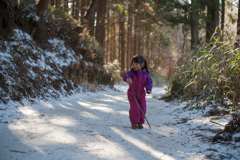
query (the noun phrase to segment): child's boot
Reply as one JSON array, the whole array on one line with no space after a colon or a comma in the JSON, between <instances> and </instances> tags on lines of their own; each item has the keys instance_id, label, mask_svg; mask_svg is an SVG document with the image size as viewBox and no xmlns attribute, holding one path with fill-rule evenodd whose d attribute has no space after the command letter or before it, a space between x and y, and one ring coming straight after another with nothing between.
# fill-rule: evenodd
<instances>
[{"instance_id":1,"label":"child's boot","mask_svg":"<svg viewBox=\"0 0 240 160\"><path fill-rule=\"evenodd\" d=\"M138 124L138 128L141 129L143 129L143 125L142 124Z\"/></svg>"},{"instance_id":2,"label":"child's boot","mask_svg":"<svg viewBox=\"0 0 240 160\"><path fill-rule=\"evenodd\" d=\"M136 129L139 128L137 123L132 123L132 129Z\"/></svg>"}]
</instances>

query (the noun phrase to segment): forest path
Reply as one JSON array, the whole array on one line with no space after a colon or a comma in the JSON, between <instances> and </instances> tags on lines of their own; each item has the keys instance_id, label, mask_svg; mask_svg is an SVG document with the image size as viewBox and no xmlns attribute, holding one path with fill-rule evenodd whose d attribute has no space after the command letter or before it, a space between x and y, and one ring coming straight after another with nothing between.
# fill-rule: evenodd
<instances>
[{"instance_id":1,"label":"forest path","mask_svg":"<svg viewBox=\"0 0 240 160\"><path fill-rule=\"evenodd\" d=\"M240 154L236 149L236 155L229 154L228 150L233 150L234 145L214 144L208 140L208 136L216 135L207 128L216 129L220 127L215 124L210 123L208 118L203 118L199 110L183 110L180 103L175 102L167 103L158 99L151 96L147 96L147 117L153 130L149 129L146 122L143 129L134 130L130 128L130 124L128 116L129 105L126 93L126 86L117 86L121 91L107 91L95 93L83 93L73 96L65 98L60 101L42 102L36 105L27 105L24 107L19 107L18 111L21 118L16 119L9 123L0 123L0 135L1 139L0 148L0 160L16 159L33 160L55 160L62 159L79 160L83 159L110 160L116 159L133 160L153 160L157 159L166 160L196 160L212 158L215 159L233 159ZM157 97L164 93L164 88L153 88L154 97Z\"/></svg>"}]
</instances>

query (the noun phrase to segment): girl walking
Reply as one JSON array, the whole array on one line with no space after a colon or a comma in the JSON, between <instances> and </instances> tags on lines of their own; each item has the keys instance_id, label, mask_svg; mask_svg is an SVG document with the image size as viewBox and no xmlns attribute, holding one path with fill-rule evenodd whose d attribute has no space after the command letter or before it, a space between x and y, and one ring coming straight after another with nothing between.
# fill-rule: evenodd
<instances>
[{"instance_id":1,"label":"girl walking","mask_svg":"<svg viewBox=\"0 0 240 160\"><path fill-rule=\"evenodd\" d=\"M147 67L147 63L143 56L141 55L137 55L133 57L131 64L131 70L125 74L124 73L123 80L129 84L129 88L127 94L130 105L129 116L132 128L135 129L139 128L142 129L145 121L145 116L143 115L146 113L146 100L145 95L146 97L146 92L150 95L152 88L152 80L149 74ZM138 103L144 113L143 114L138 106ZM132 90L130 84L133 88L133 92ZM144 88L146 88L146 91L145 90ZM136 101L135 99L136 96Z\"/></svg>"}]
</instances>

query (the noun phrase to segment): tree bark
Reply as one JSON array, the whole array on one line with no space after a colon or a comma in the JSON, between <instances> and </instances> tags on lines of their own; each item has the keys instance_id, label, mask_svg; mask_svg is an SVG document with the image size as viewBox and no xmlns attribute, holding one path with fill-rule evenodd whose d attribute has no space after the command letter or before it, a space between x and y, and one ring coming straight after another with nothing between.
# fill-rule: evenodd
<instances>
[{"instance_id":1,"label":"tree bark","mask_svg":"<svg viewBox=\"0 0 240 160\"><path fill-rule=\"evenodd\" d=\"M119 38L120 47L121 67L121 71L124 71L125 69L125 63L126 65L125 56L125 30L124 26L125 20L125 13L123 10L120 14L119 23L119 29L120 33Z\"/></svg>"},{"instance_id":2,"label":"tree bark","mask_svg":"<svg viewBox=\"0 0 240 160\"><path fill-rule=\"evenodd\" d=\"M192 6L191 15L191 48L192 50L196 50L198 45L198 34L199 36L198 31L198 9L199 9L197 0L192 0L191 8Z\"/></svg>"},{"instance_id":3,"label":"tree bark","mask_svg":"<svg viewBox=\"0 0 240 160\"><path fill-rule=\"evenodd\" d=\"M42 17L44 14L47 8L49 1L50 0L40 0L37 5L37 15L40 17Z\"/></svg>"},{"instance_id":4,"label":"tree bark","mask_svg":"<svg viewBox=\"0 0 240 160\"><path fill-rule=\"evenodd\" d=\"M59 8L60 10L61 2L60 0L56 0L56 7L58 10Z\"/></svg>"},{"instance_id":5,"label":"tree bark","mask_svg":"<svg viewBox=\"0 0 240 160\"><path fill-rule=\"evenodd\" d=\"M72 13L71 14L74 19L75 19L75 8L76 0L72 0Z\"/></svg>"},{"instance_id":6,"label":"tree bark","mask_svg":"<svg viewBox=\"0 0 240 160\"><path fill-rule=\"evenodd\" d=\"M68 6L69 0L64 0L64 12L68 12Z\"/></svg>"},{"instance_id":7,"label":"tree bark","mask_svg":"<svg viewBox=\"0 0 240 160\"><path fill-rule=\"evenodd\" d=\"M107 0L100 0L98 4L97 19L96 31L95 36L97 41L99 42L100 46L104 47L105 39L105 16L106 12Z\"/></svg>"},{"instance_id":8,"label":"tree bark","mask_svg":"<svg viewBox=\"0 0 240 160\"><path fill-rule=\"evenodd\" d=\"M79 14L80 6L80 1L78 0L76 0L75 14L75 18L78 22L79 18Z\"/></svg>"},{"instance_id":9,"label":"tree bark","mask_svg":"<svg viewBox=\"0 0 240 160\"><path fill-rule=\"evenodd\" d=\"M86 22L83 22L87 24L87 28L89 32L89 35L94 36L94 25L95 17L96 7L98 2L97 0L93 0L90 6L84 19L85 19L84 21Z\"/></svg>"},{"instance_id":10,"label":"tree bark","mask_svg":"<svg viewBox=\"0 0 240 160\"><path fill-rule=\"evenodd\" d=\"M239 0L238 5L238 15L237 28L237 34L235 46L236 48L239 47L240 35L240 0Z\"/></svg>"},{"instance_id":11,"label":"tree bark","mask_svg":"<svg viewBox=\"0 0 240 160\"><path fill-rule=\"evenodd\" d=\"M81 0L81 23L83 23L85 15L86 7L86 5L85 0Z\"/></svg>"},{"instance_id":12,"label":"tree bark","mask_svg":"<svg viewBox=\"0 0 240 160\"><path fill-rule=\"evenodd\" d=\"M129 2L128 7L128 35L127 42L128 40L127 45L127 70L130 69L131 58L133 57L132 52L132 44L133 40L132 37L132 29L133 13L132 15L133 6L132 2Z\"/></svg>"},{"instance_id":13,"label":"tree bark","mask_svg":"<svg viewBox=\"0 0 240 160\"><path fill-rule=\"evenodd\" d=\"M225 0L222 0L222 9L221 22L221 30L224 31L225 15ZM221 39L222 42L224 38L224 32L222 32Z\"/></svg>"},{"instance_id":14,"label":"tree bark","mask_svg":"<svg viewBox=\"0 0 240 160\"><path fill-rule=\"evenodd\" d=\"M134 19L134 53L133 51L134 55L139 54L139 40L140 34L139 21L137 16L135 14Z\"/></svg>"},{"instance_id":15,"label":"tree bark","mask_svg":"<svg viewBox=\"0 0 240 160\"><path fill-rule=\"evenodd\" d=\"M207 11L207 15L206 32L206 42L210 42L210 40L215 31L216 27L218 27L219 23L219 0L211 0L213 1L208 1ZM216 32L219 33L219 31Z\"/></svg>"}]
</instances>

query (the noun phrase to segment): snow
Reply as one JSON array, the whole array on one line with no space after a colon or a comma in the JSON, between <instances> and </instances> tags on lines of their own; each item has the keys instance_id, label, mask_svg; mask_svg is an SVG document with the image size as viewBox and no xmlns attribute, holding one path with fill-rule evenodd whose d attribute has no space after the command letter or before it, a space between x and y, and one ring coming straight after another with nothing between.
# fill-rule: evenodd
<instances>
[{"instance_id":1,"label":"snow","mask_svg":"<svg viewBox=\"0 0 240 160\"><path fill-rule=\"evenodd\" d=\"M116 90L105 88L106 91L94 92L84 92L66 97L61 97L60 100L52 99L45 101L39 100L37 104L32 104L26 101L22 107L19 103L11 102L7 105L1 105L0 110L0 135L1 139L0 148L0 159L18 159L33 160L47 159L51 160L56 159L69 159L73 160L85 159L98 160L107 159L147 160L153 160L157 159L166 160L190 160L215 159L239 159L240 155L239 149L240 143L232 141L224 143L213 143L210 139L216 134L212 131L218 129L224 129L219 125L210 122L209 117L204 116L206 111L193 109L183 109L184 103L176 101L167 103L157 98L165 94L165 88L153 88L153 95L147 95L147 117L153 130L149 129L146 122L143 129L134 130L130 128L130 124L128 116L129 105L126 93L128 86L121 84L115 85ZM229 117L223 117L217 122L226 123ZM234 137L240 137L237 133Z\"/></svg>"}]
</instances>

